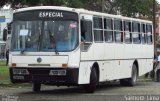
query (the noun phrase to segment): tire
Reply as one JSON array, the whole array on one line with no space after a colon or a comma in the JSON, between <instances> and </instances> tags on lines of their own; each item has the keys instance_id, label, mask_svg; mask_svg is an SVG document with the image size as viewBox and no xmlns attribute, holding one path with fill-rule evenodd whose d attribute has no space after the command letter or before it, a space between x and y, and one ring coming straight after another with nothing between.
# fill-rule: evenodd
<instances>
[{"instance_id":1,"label":"tire","mask_svg":"<svg viewBox=\"0 0 160 101\"><path fill-rule=\"evenodd\" d=\"M135 64L133 64L132 69L131 79L130 77L128 80L129 87L130 86L135 86L137 81L138 72L137 68Z\"/></svg>"},{"instance_id":2,"label":"tire","mask_svg":"<svg viewBox=\"0 0 160 101\"><path fill-rule=\"evenodd\" d=\"M138 72L137 68L135 64L134 63L132 67L131 78L123 79L120 80L120 84L123 86L135 86L137 81Z\"/></svg>"},{"instance_id":3,"label":"tire","mask_svg":"<svg viewBox=\"0 0 160 101\"><path fill-rule=\"evenodd\" d=\"M157 69L156 74L157 83L158 82L160 82L160 69Z\"/></svg>"},{"instance_id":4,"label":"tire","mask_svg":"<svg viewBox=\"0 0 160 101\"><path fill-rule=\"evenodd\" d=\"M33 92L39 92L41 88L41 84L39 83L34 83L33 82L32 87Z\"/></svg>"},{"instance_id":5,"label":"tire","mask_svg":"<svg viewBox=\"0 0 160 101\"><path fill-rule=\"evenodd\" d=\"M98 80L97 76L96 69L93 67L91 71L90 78L90 83L85 85L84 86L85 92L88 93L94 93L94 91L95 91Z\"/></svg>"}]
</instances>

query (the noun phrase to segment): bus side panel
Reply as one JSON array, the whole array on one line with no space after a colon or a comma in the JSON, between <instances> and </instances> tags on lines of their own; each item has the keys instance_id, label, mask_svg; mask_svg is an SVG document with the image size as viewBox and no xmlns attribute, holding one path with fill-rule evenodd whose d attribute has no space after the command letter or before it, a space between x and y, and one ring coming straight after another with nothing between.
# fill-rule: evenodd
<instances>
[{"instance_id":1,"label":"bus side panel","mask_svg":"<svg viewBox=\"0 0 160 101\"><path fill-rule=\"evenodd\" d=\"M126 78L130 78L131 77L131 73L132 67L134 60L117 60L113 61L108 61L98 62L100 70L100 78L99 80L100 82L113 80Z\"/></svg>"},{"instance_id":2,"label":"bus side panel","mask_svg":"<svg viewBox=\"0 0 160 101\"><path fill-rule=\"evenodd\" d=\"M115 61L104 61L103 65L104 63L104 71L103 75L104 73L104 78L102 79L107 80L113 80L115 72L114 74L115 71L113 63L114 64L113 62ZM101 81L102 81L102 80L101 79Z\"/></svg>"},{"instance_id":3,"label":"bus side panel","mask_svg":"<svg viewBox=\"0 0 160 101\"><path fill-rule=\"evenodd\" d=\"M154 50L152 49L154 49L153 45L149 45L145 44L147 45L140 45L142 46L138 48L141 49L141 54L138 54L142 57L144 58L138 60L139 70L139 76L140 76L146 73L151 71L153 68L153 64Z\"/></svg>"},{"instance_id":4,"label":"bus side panel","mask_svg":"<svg viewBox=\"0 0 160 101\"><path fill-rule=\"evenodd\" d=\"M124 45L124 49L122 53L123 54L123 58L122 59L124 60L119 60L120 67L119 68L119 75L118 79L129 78L131 77L131 72L133 63L135 59L133 57L136 55L134 54L133 56L133 44L122 44Z\"/></svg>"},{"instance_id":5,"label":"bus side panel","mask_svg":"<svg viewBox=\"0 0 160 101\"><path fill-rule=\"evenodd\" d=\"M141 60L142 59L138 60L139 66L139 76L141 76L148 72L150 72L153 68L153 62L152 64L153 60L151 59L145 59Z\"/></svg>"},{"instance_id":6,"label":"bus side panel","mask_svg":"<svg viewBox=\"0 0 160 101\"><path fill-rule=\"evenodd\" d=\"M129 78L131 77L131 73L132 67L134 60L121 60L123 61L119 61L120 66L119 69L119 77L117 77L118 79Z\"/></svg>"},{"instance_id":7,"label":"bus side panel","mask_svg":"<svg viewBox=\"0 0 160 101\"><path fill-rule=\"evenodd\" d=\"M115 72L116 72L113 59L115 58L115 53L114 55L115 51L115 44L113 43L105 43L104 47L105 47L104 57L105 55L104 59L109 61L104 61L103 65L104 63L104 80L113 80L114 78Z\"/></svg>"},{"instance_id":8,"label":"bus side panel","mask_svg":"<svg viewBox=\"0 0 160 101\"><path fill-rule=\"evenodd\" d=\"M104 55L105 51L104 48L105 50L104 44L105 46L105 43L101 43L100 41L99 43L97 42L93 44L93 50L94 48L93 53L94 53L93 58L94 61L92 62L97 62L98 64L100 73L99 74L99 80L100 82L105 80L104 79L105 73L106 75L104 68L105 70L104 62L103 62L105 58L105 53Z\"/></svg>"},{"instance_id":9,"label":"bus side panel","mask_svg":"<svg viewBox=\"0 0 160 101\"><path fill-rule=\"evenodd\" d=\"M124 62L122 62L124 58L124 45L119 43L118 43L116 44L115 45L116 49L115 47L115 51L114 55L115 53L115 58L113 59L115 59L114 63L115 71L114 79L118 79L122 76L120 74L121 72L121 67L124 67L122 66L123 64L122 63Z\"/></svg>"},{"instance_id":10,"label":"bus side panel","mask_svg":"<svg viewBox=\"0 0 160 101\"><path fill-rule=\"evenodd\" d=\"M79 67L80 59L80 49L79 49L75 51L73 51L73 52L69 54L69 59L68 63L69 67L75 68L74 67L78 68Z\"/></svg>"},{"instance_id":11,"label":"bus side panel","mask_svg":"<svg viewBox=\"0 0 160 101\"><path fill-rule=\"evenodd\" d=\"M106 75L105 67L106 69L105 62L103 61L97 61L99 68L99 82L101 82L106 81L105 75Z\"/></svg>"},{"instance_id":12,"label":"bus side panel","mask_svg":"<svg viewBox=\"0 0 160 101\"><path fill-rule=\"evenodd\" d=\"M91 68L88 64L88 62L80 62L79 73L78 84L88 84L90 82L90 78Z\"/></svg>"}]
</instances>

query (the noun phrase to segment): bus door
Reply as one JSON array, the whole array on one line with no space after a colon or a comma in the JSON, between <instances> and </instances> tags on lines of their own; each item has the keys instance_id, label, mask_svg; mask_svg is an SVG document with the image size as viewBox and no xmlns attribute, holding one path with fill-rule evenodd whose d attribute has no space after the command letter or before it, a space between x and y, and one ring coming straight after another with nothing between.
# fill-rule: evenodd
<instances>
[{"instance_id":1,"label":"bus door","mask_svg":"<svg viewBox=\"0 0 160 101\"><path fill-rule=\"evenodd\" d=\"M85 83L90 81L87 81L90 79L88 79L90 76L90 68L92 65L93 54L92 43L93 39L92 32L92 16L90 15L81 15L80 25L81 27L80 38L81 44L80 42L81 51L80 55L81 54L80 62L81 60L80 65L80 72L84 72L83 76L79 76L81 77L83 77L79 79L82 79Z\"/></svg>"}]
</instances>

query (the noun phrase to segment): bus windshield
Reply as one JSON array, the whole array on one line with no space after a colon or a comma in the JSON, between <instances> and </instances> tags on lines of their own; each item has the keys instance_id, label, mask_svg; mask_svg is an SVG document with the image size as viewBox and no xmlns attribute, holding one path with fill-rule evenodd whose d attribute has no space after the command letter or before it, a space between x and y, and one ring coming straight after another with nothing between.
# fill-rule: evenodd
<instances>
[{"instance_id":1,"label":"bus windshield","mask_svg":"<svg viewBox=\"0 0 160 101\"><path fill-rule=\"evenodd\" d=\"M51 50L53 49L59 51L69 51L74 49L77 44L78 40L77 41L78 36L77 31L78 33L77 26L77 22L73 21L45 21L44 24L44 29L43 33L45 33L41 36L43 37L41 41L42 45L41 43L41 48L44 52L45 51L52 49ZM46 41L47 40L49 41Z\"/></svg>"},{"instance_id":2,"label":"bus windshield","mask_svg":"<svg viewBox=\"0 0 160 101\"><path fill-rule=\"evenodd\" d=\"M76 46L78 41L78 26L76 21L15 21L13 24L12 37L11 50L14 51L22 50L29 51L69 51L73 50Z\"/></svg>"},{"instance_id":3,"label":"bus windshield","mask_svg":"<svg viewBox=\"0 0 160 101\"><path fill-rule=\"evenodd\" d=\"M28 10L20 12L14 13L13 16L12 30L11 45L11 51L22 51L20 52L26 51L30 51L55 52L57 51L62 52L66 52L74 50L78 44L78 14L74 12L64 11L60 10L42 9L38 9L40 10Z\"/></svg>"}]
</instances>

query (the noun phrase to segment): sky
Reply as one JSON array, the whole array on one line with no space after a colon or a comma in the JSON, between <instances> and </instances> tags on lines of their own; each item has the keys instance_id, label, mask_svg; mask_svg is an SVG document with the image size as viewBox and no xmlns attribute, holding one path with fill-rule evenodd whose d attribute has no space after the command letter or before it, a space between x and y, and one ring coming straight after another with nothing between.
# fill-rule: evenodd
<instances>
[{"instance_id":1,"label":"sky","mask_svg":"<svg viewBox=\"0 0 160 101\"><path fill-rule=\"evenodd\" d=\"M158 0L157 1L160 5L160 0Z\"/></svg>"}]
</instances>

